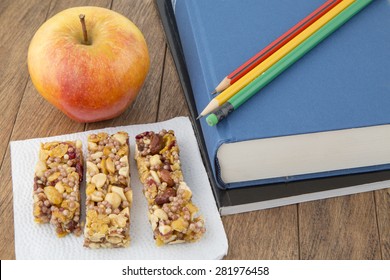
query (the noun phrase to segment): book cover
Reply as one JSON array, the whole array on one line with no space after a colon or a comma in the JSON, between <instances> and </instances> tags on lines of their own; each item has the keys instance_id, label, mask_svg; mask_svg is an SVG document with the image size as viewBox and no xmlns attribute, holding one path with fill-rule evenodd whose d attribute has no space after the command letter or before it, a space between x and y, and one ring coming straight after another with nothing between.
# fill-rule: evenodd
<instances>
[{"instance_id":1,"label":"book cover","mask_svg":"<svg viewBox=\"0 0 390 280\"><path fill-rule=\"evenodd\" d=\"M230 143L258 139L331 131L386 124L390 123L389 105L390 101L388 73L390 73L390 34L384 26L390 26L390 6L388 1L376 0L283 73L248 102L215 127L209 127L204 120L200 122L210 158L213 171L221 188L233 188L268 183L283 182L320 177L389 169L389 164L323 172L258 180L226 183L218 176L219 168L216 158L217 152L222 143ZM282 0L274 1L214 1L198 0L196 1L175 1L175 15L194 96L195 106L198 113L204 108L213 97L209 94L222 78L258 51L263 48L325 1L293 1Z\"/></svg>"},{"instance_id":2,"label":"book cover","mask_svg":"<svg viewBox=\"0 0 390 280\"><path fill-rule=\"evenodd\" d=\"M233 189L219 189L212 166L212 160L209 156L208 148L205 142L204 132L200 123L194 120L198 113L194 96L196 94L191 83L188 71L188 65L185 57L183 51L182 39L180 37L171 0L156 0L156 5L160 15L167 39L178 73L189 108L205 165L211 182L216 200L222 214L228 214L279 206L322 198L330 197L383 188L389 184L390 175L390 171L384 171L355 174L347 174L340 176L335 176L298 181L294 182L270 184L259 186L256 185L249 187ZM212 88L219 79L215 76L215 82L209 86ZM316 5L321 4L318 1ZM226 75L226 72L221 75Z\"/></svg>"}]
</instances>

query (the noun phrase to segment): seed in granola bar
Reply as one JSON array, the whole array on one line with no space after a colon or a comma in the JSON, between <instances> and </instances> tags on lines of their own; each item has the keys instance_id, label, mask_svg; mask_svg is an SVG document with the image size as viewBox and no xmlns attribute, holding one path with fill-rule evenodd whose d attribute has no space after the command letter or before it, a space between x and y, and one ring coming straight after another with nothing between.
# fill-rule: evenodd
<instances>
[{"instance_id":1,"label":"seed in granola bar","mask_svg":"<svg viewBox=\"0 0 390 280\"><path fill-rule=\"evenodd\" d=\"M168 213L170 210L168 204L164 204L162 208L164 212Z\"/></svg>"}]
</instances>

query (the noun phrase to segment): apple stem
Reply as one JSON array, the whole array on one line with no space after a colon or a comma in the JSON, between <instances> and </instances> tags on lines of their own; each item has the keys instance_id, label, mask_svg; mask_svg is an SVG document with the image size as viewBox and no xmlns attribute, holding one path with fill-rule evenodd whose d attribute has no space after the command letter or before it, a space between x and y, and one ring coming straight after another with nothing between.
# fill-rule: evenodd
<instances>
[{"instance_id":1,"label":"apple stem","mask_svg":"<svg viewBox=\"0 0 390 280\"><path fill-rule=\"evenodd\" d=\"M83 34L84 38L84 42L85 44L89 44L88 39L87 31L85 21L85 16L84 14L80 14L79 16L82 27Z\"/></svg>"}]
</instances>

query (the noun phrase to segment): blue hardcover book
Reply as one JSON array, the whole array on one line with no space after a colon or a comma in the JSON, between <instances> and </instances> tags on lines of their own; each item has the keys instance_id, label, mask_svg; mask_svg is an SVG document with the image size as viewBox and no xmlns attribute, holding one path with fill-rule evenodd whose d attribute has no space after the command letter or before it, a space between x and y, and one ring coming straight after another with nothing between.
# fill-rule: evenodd
<instances>
[{"instance_id":1,"label":"blue hardcover book","mask_svg":"<svg viewBox=\"0 0 390 280\"><path fill-rule=\"evenodd\" d=\"M204 118L199 121L213 173L220 188L227 189L316 178L390 169L390 2L386 0L375 0L278 77L227 118L214 127L207 126ZM172 1L185 61L189 75L196 109L199 114L213 97L211 93L220 80L273 41L322 4L326 0L212 0L179 0Z\"/></svg>"}]
</instances>

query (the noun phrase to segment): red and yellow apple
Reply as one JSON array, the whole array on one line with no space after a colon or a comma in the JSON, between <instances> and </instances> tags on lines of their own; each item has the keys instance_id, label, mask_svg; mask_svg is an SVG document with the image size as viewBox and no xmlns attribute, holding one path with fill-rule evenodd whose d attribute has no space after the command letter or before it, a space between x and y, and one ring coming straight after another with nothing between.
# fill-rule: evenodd
<instances>
[{"instance_id":1,"label":"red and yellow apple","mask_svg":"<svg viewBox=\"0 0 390 280\"><path fill-rule=\"evenodd\" d=\"M91 122L109 119L118 116L134 101L142 86L149 70L150 61L146 42L140 30L127 18L113 11L104 8L94 7L77 7L65 10L57 14L45 22L38 30L31 41L28 52L28 67L31 79L38 92L48 101L71 118L79 122ZM84 14L84 19L79 16Z\"/></svg>"}]
</instances>

